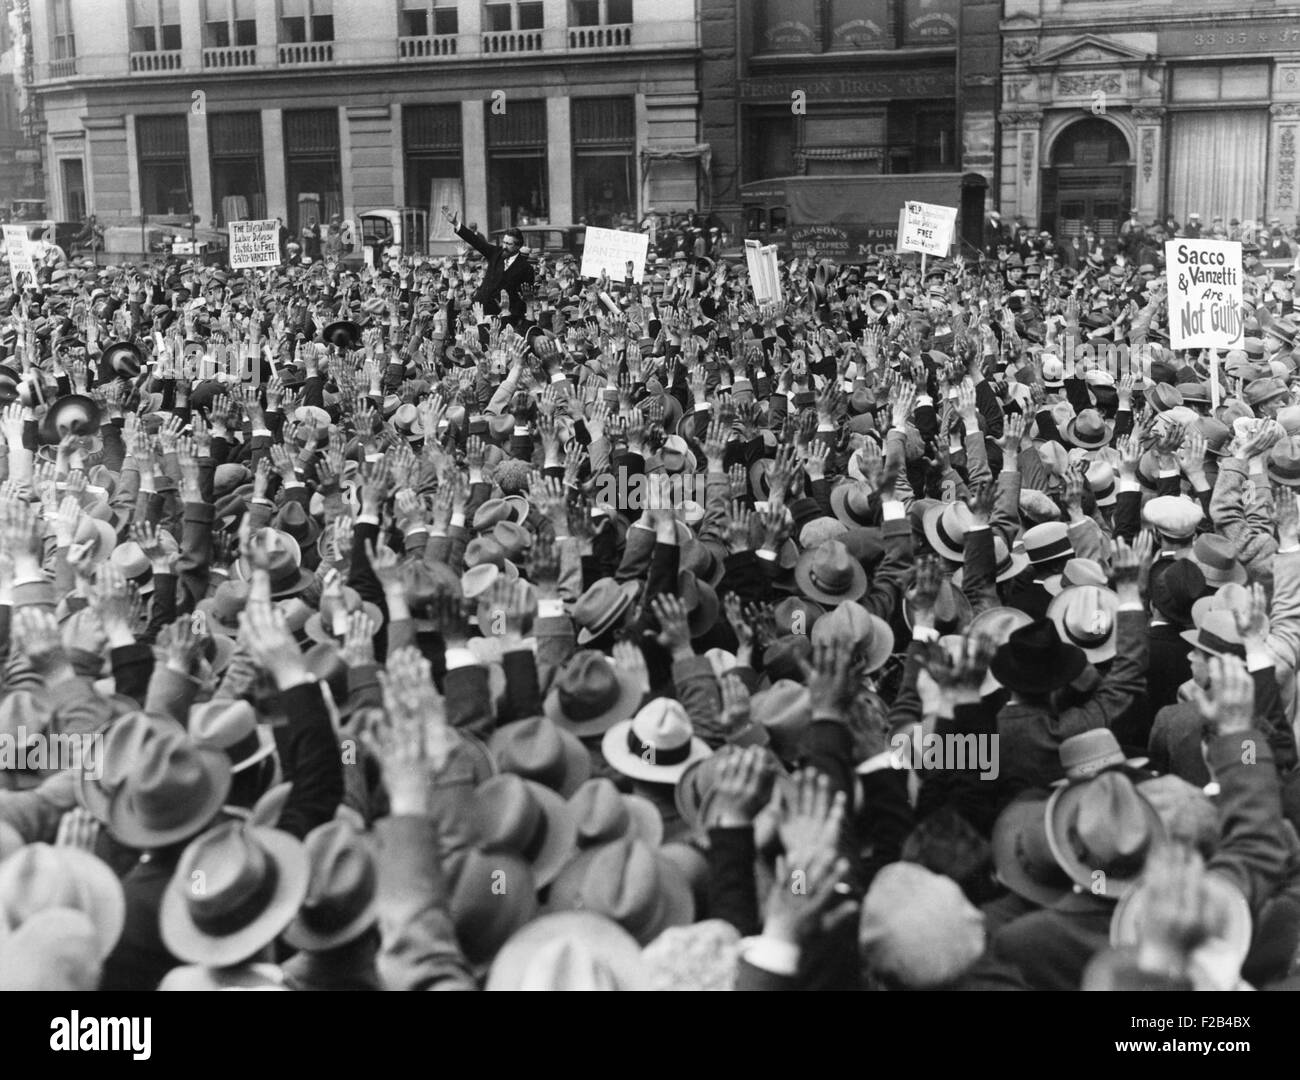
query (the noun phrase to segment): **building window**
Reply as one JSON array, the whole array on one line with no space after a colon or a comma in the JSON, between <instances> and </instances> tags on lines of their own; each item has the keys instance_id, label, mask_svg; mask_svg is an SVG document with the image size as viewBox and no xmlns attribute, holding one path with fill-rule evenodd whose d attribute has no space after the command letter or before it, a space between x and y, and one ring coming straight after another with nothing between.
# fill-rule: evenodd
<instances>
[{"instance_id":1,"label":"building window","mask_svg":"<svg viewBox=\"0 0 1300 1080\"><path fill-rule=\"evenodd\" d=\"M132 0L132 52L176 51L182 49L181 39L180 0Z\"/></svg>"},{"instance_id":2,"label":"building window","mask_svg":"<svg viewBox=\"0 0 1300 1080\"><path fill-rule=\"evenodd\" d=\"M961 0L903 0L902 33L902 44L912 46L941 45L951 45L957 42L960 19Z\"/></svg>"},{"instance_id":3,"label":"building window","mask_svg":"<svg viewBox=\"0 0 1300 1080\"><path fill-rule=\"evenodd\" d=\"M892 15L890 9L890 0L831 0L829 7L829 48L836 50L873 49L893 48L895 42Z\"/></svg>"},{"instance_id":4,"label":"building window","mask_svg":"<svg viewBox=\"0 0 1300 1080\"><path fill-rule=\"evenodd\" d=\"M513 101L504 113L492 113L491 102L485 102L489 215L491 230L546 220L549 216L546 105L545 100Z\"/></svg>"},{"instance_id":5,"label":"building window","mask_svg":"<svg viewBox=\"0 0 1300 1080\"><path fill-rule=\"evenodd\" d=\"M81 158L65 158L60 161L66 221L81 221L86 215L86 198L83 162Z\"/></svg>"},{"instance_id":6,"label":"building window","mask_svg":"<svg viewBox=\"0 0 1300 1080\"><path fill-rule=\"evenodd\" d=\"M50 0L50 25L52 41L52 49L51 58L55 60L75 59L76 53L70 7L71 0Z\"/></svg>"},{"instance_id":7,"label":"building window","mask_svg":"<svg viewBox=\"0 0 1300 1080\"><path fill-rule=\"evenodd\" d=\"M339 137L339 112L335 109L287 111L283 114L287 196L289 201L289 227L296 235L308 223L328 225L333 216L343 213Z\"/></svg>"},{"instance_id":8,"label":"building window","mask_svg":"<svg viewBox=\"0 0 1300 1080\"><path fill-rule=\"evenodd\" d=\"M1171 102L1177 104L1193 104L1232 101L1267 100L1270 96L1270 68L1268 64L1244 64L1227 66L1191 65L1174 67L1172 71Z\"/></svg>"},{"instance_id":9,"label":"building window","mask_svg":"<svg viewBox=\"0 0 1300 1080\"><path fill-rule=\"evenodd\" d=\"M459 34L458 12L455 0L402 0L402 9L400 13L400 37L419 37Z\"/></svg>"},{"instance_id":10,"label":"building window","mask_svg":"<svg viewBox=\"0 0 1300 1080\"><path fill-rule=\"evenodd\" d=\"M253 46L257 45L256 32L255 0L204 0L204 47L209 48L227 48L233 46Z\"/></svg>"},{"instance_id":11,"label":"building window","mask_svg":"<svg viewBox=\"0 0 1300 1080\"><path fill-rule=\"evenodd\" d=\"M508 2L489 2L484 5L483 29L488 32L499 32L515 30L539 30L543 28L543 3L538 0L508 0Z\"/></svg>"},{"instance_id":12,"label":"building window","mask_svg":"<svg viewBox=\"0 0 1300 1080\"><path fill-rule=\"evenodd\" d=\"M634 227L636 207L636 143L634 98L576 98L571 102L571 121L574 155L573 179L574 207L578 223L608 228Z\"/></svg>"},{"instance_id":13,"label":"building window","mask_svg":"<svg viewBox=\"0 0 1300 1080\"><path fill-rule=\"evenodd\" d=\"M758 53L807 53L820 51L818 24L817 0L760 0L756 8Z\"/></svg>"},{"instance_id":14,"label":"building window","mask_svg":"<svg viewBox=\"0 0 1300 1080\"><path fill-rule=\"evenodd\" d=\"M448 104L404 106L402 110L403 140L406 206L428 208L431 239L452 242L455 238L441 216L441 206L447 206L463 212L463 172L461 106L457 103Z\"/></svg>"},{"instance_id":15,"label":"building window","mask_svg":"<svg viewBox=\"0 0 1300 1080\"><path fill-rule=\"evenodd\" d=\"M744 139L745 155L744 178L746 182L795 175L794 156L796 144L796 123L787 107L748 109L744 125Z\"/></svg>"},{"instance_id":16,"label":"building window","mask_svg":"<svg viewBox=\"0 0 1300 1080\"><path fill-rule=\"evenodd\" d=\"M216 225L223 226L234 220L265 219L266 205L262 146L261 114L257 112L241 113L214 113L209 116L208 129L211 166L213 203L217 217Z\"/></svg>"},{"instance_id":17,"label":"building window","mask_svg":"<svg viewBox=\"0 0 1300 1080\"><path fill-rule=\"evenodd\" d=\"M632 0L571 0L570 9L569 26L576 27L629 24L633 22L632 7Z\"/></svg>"},{"instance_id":18,"label":"building window","mask_svg":"<svg viewBox=\"0 0 1300 1080\"><path fill-rule=\"evenodd\" d=\"M189 165L188 125L186 115L137 116L135 120L142 214L159 216L189 215L192 206Z\"/></svg>"},{"instance_id":19,"label":"building window","mask_svg":"<svg viewBox=\"0 0 1300 1080\"><path fill-rule=\"evenodd\" d=\"M334 38L334 23L332 9L333 0L280 0L280 14L279 43L284 44L295 44L313 42L332 42Z\"/></svg>"}]
</instances>

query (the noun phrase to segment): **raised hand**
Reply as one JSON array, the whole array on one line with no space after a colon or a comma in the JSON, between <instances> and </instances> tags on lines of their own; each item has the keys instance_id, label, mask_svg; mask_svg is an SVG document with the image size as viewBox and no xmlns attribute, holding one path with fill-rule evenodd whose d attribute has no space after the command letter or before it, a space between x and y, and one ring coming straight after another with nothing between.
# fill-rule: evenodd
<instances>
[{"instance_id":1,"label":"raised hand","mask_svg":"<svg viewBox=\"0 0 1300 1080\"><path fill-rule=\"evenodd\" d=\"M713 761L714 781L711 791L711 805L714 816L708 823L711 827L732 828L750 826L769 800L775 772L770 755L762 747L750 746L743 749L735 746L724 746L718 750Z\"/></svg>"},{"instance_id":2,"label":"raised hand","mask_svg":"<svg viewBox=\"0 0 1300 1080\"><path fill-rule=\"evenodd\" d=\"M1212 656L1208 662L1210 685L1208 691L1194 684L1191 689L1191 697L1205 721L1215 725L1220 735L1245 733L1255 726L1255 693L1252 678L1243 661L1233 656Z\"/></svg>"}]
</instances>

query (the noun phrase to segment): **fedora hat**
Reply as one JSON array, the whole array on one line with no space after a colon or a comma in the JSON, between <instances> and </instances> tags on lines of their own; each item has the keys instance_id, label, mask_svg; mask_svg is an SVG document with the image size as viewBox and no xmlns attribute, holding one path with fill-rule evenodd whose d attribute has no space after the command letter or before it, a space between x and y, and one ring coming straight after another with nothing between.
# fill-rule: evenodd
<instances>
[{"instance_id":1,"label":"fedora hat","mask_svg":"<svg viewBox=\"0 0 1300 1080\"><path fill-rule=\"evenodd\" d=\"M996 582L1002 583L1019 576L1029 565L1029 559L1026 553L1017 547L1010 549L999 532L994 531L993 540ZM961 589L964 578L964 566L956 569L951 578L954 587Z\"/></svg>"},{"instance_id":2,"label":"fedora hat","mask_svg":"<svg viewBox=\"0 0 1300 1080\"><path fill-rule=\"evenodd\" d=\"M973 614L969 600L950 580L944 579L941 583L933 608L936 627L940 634L959 632L968 624ZM905 592L903 600L903 614L905 624L910 631L913 627L913 612L915 596L915 586Z\"/></svg>"},{"instance_id":3,"label":"fedora hat","mask_svg":"<svg viewBox=\"0 0 1300 1080\"><path fill-rule=\"evenodd\" d=\"M144 363L143 354L138 346L129 341L120 341L106 346L101 357L101 362L106 369L126 378L133 378L139 375Z\"/></svg>"},{"instance_id":4,"label":"fedora hat","mask_svg":"<svg viewBox=\"0 0 1300 1080\"><path fill-rule=\"evenodd\" d=\"M546 716L538 716L504 725L491 734L489 747L502 772L516 774L554 790L566 798L591 776L591 758L575 734L563 728Z\"/></svg>"},{"instance_id":5,"label":"fedora hat","mask_svg":"<svg viewBox=\"0 0 1300 1080\"><path fill-rule=\"evenodd\" d=\"M571 657L556 677L543 705L544 714L554 722L581 737L601 735L613 725L634 715L641 700L642 692L635 676L616 665L603 654L593 650L580 650Z\"/></svg>"},{"instance_id":6,"label":"fedora hat","mask_svg":"<svg viewBox=\"0 0 1300 1080\"><path fill-rule=\"evenodd\" d=\"M826 609L813 601L797 596L790 596L779 602L773 610L773 619L779 635L798 634L807 634L815 622L825 613Z\"/></svg>"},{"instance_id":7,"label":"fedora hat","mask_svg":"<svg viewBox=\"0 0 1300 1080\"><path fill-rule=\"evenodd\" d=\"M509 560L517 560L532 547L532 535L527 529L512 521L503 520L496 523L492 528L491 536L502 548L505 558Z\"/></svg>"},{"instance_id":8,"label":"fedora hat","mask_svg":"<svg viewBox=\"0 0 1300 1080\"><path fill-rule=\"evenodd\" d=\"M269 528L261 531L269 535L270 559L268 574L270 581L272 598L278 600L299 595L314 583L315 577L301 568L301 550L297 541L287 532ZM251 580L252 567L246 556L241 556L235 564L235 572L243 580Z\"/></svg>"},{"instance_id":9,"label":"fedora hat","mask_svg":"<svg viewBox=\"0 0 1300 1080\"><path fill-rule=\"evenodd\" d=\"M239 633L239 615L245 608L249 595L250 587L247 581L233 579L225 581L218 585L212 596L198 602L195 609L206 614L208 630L215 635L233 637Z\"/></svg>"},{"instance_id":10,"label":"fedora hat","mask_svg":"<svg viewBox=\"0 0 1300 1080\"><path fill-rule=\"evenodd\" d=\"M1110 899L1118 898L1139 879L1149 853L1164 839L1165 831L1157 811L1125 774L1110 769L1088 779L1056 789L1048 800L1046 815L1047 838L1058 864L1079 887Z\"/></svg>"},{"instance_id":11,"label":"fedora hat","mask_svg":"<svg viewBox=\"0 0 1300 1080\"><path fill-rule=\"evenodd\" d=\"M621 926L643 946L652 941L666 928L690 924L694 919L694 902L689 884L676 864L639 840L624 839L584 851L564 869L551 887L549 907L552 912L580 910L606 916Z\"/></svg>"},{"instance_id":12,"label":"fedora hat","mask_svg":"<svg viewBox=\"0 0 1300 1080\"><path fill-rule=\"evenodd\" d=\"M1109 443L1114 427L1105 421L1099 412L1093 409L1085 409L1066 424L1065 431L1066 438L1075 445L1086 450L1095 450L1100 449Z\"/></svg>"},{"instance_id":13,"label":"fedora hat","mask_svg":"<svg viewBox=\"0 0 1300 1080\"><path fill-rule=\"evenodd\" d=\"M89 436L98 433L102 418L102 410L92 398L79 394L70 394L56 400L49 408L41 424L41 438L45 443L56 444L66 435Z\"/></svg>"},{"instance_id":14,"label":"fedora hat","mask_svg":"<svg viewBox=\"0 0 1300 1080\"><path fill-rule=\"evenodd\" d=\"M651 700L631 719L619 722L608 729L602 738L601 746L606 762L617 771L636 780L665 784L675 784L690 763L710 756L711 750L703 740L695 736L689 715L683 705L675 699L659 697Z\"/></svg>"},{"instance_id":15,"label":"fedora hat","mask_svg":"<svg viewBox=\"0 0 1300 1080\"><path fill-rule=\"evenodd\" d=\"M540 888L550 884L573 855L576 836L576 824L572 811L563 797L551 788L506 771L487 780L475 789L471 814L476 845L484 852L507 851L519 856L529 864L536 885Z\"/></svg>"},{"instance_id":16,"label":"fedora hat","mask_svg":"<svg viewBox=\"0 0 1300 1080\"><path fill-rule=\"evenodd\" d=\"M158 919L163 943L178 959L210 967L229 967L249 959L272 942L295 917L308 891L310 868L305 847L290 834L274 829L251 826L242 821L229 821L202 834L188 845L162 898Z\"/></svg>"},{"instance_id":17,"label":"fedora hat","mask_svg":"<svg viewBox=\"0 0 1300 1080\"><path fill-rule=\"evenodd\" d=\"M598 638L617 625L632 607L639 585L638 580L631 580L620 584L610 577L599 579L588 588L573 605L572 614L573 621L579 628L576 640L578 645L583 646Z\"/></svg>"},{"instance_id":18,"label":"fedora hat","mask_svg":"<svg viewBox=\"0 0 1300 1080\"><path fill-rule=\"evenodd\" d=\"M651 978L638 941L611 918L589 911L564 911L543 915L523 927L504 944L493 960L485 988L489 991L572 991L651 990Z\"/></svg>"},{"instance_id":19,"label":"fedora hat","mask_svg":"<svg viewBox=\"0 0 1300 1080\"><path fill-rule=\"evenodd\" d=\"M1116 650L1116 621L1119 603L1118 595L1106 587L1088 584L1068 587L1050 600L1046 615L1055 624L1061 640L1082 649L1089 662L1095 664L1102 663L1113 658Z\"/></svg>"},{"instance_id":20,"label":"fedora hat","mask_svg":"<svg viewBox=\"0 0 1300 1080\"><path fill-rule=\"evenodd\" d=\"M654 803L642 796L620 792L611 780L605 777L594 777L584 782L567 801L574 819L577 846L584 849L626 838L638 839L653 848L658 848L663 840L664 826L662 817Z\"/></svg>"},{"instance_id":21,"label":"fedora hat","mask_svg":"<svg viewBox=\"0 0 1300 1080\"><path fill-rule=\"evenodd\" d=\"M273 528L292 537L298 545L300 550L316 542L322 530L322 526L307 510L301 503L295 500L289 500L278 508L271 524Z\"/></svg>"},{"instance_id":22,"label":"fedora hat","mask_svg":"<svg viewBox=\"0 0 1300 1080\"><path fill-rule=\"evenodd\" d=\"M139 762L144 744L161 733L175 733L176 726L173 720L138 710L121 714L97 732L101 737L91 743L93 760L85 762L83 768L74 771L77 803L102 823L107 823L109 805L113 797ZM6 699L17 697L16 693L10 693Z\"/></svg>"},{"instance_id":23,"label":"fedora hat","mask_svg":"<svg viewBox=\"0 0 1300 1080\"><path fill-rule=\"evenodd\" d=\"M884 665L893 650L894 632L888 623L855 601L850 601L840 605L817 620L812 628L811 641L814 646L836 640L844 640L858 647L864 655L866 670L871 673Z\"/></svg>"},{"instance_id":24,"label":"fedora hat","mask_svg":"<svg viewBox=\"0 0 1300 1080\"><path fill-rule=\"evenodd\" d=\"M1162 617L1182 628L1192 626L1196 620L1194 616L1195 607L1207 591L1206 579L1199 565L1191 559L1176 559L1163 572L1153 576L1150 582L1150 600L1152 608Z\"/></svg>"},{"instance_id":25,"label":"fedora hat","mask_svg":"<svg viewBox=\"0 0 1300 1080\"><path fill-rule=\"evenodd\" d=\"M1181 392L1176 386L1163 382L1158 382L1146 390L1144 395L1147 401L1157 413L1163 412L1183 404L1183 396Z\"/></svg>"},{"instance_id":26,"label":"fedora hat","mask_svg":"<svg viewBox=\"0 0 1300 1080\"><path fill-rule=\"evenodd\" d=\"M375 924L378 918L378 873L368 837L346 821L329 821L312 830L303 842L309 865L308 886L297 916L284 931L284 940L295 948L311 952L333 949L353 941Z\"/></svg>"},{"instance_id":27,"label":"fedora hat","mask_svg":"<svg viewBox=\"0 0 1300 1080\"><path fill-rule=\"evenodd\" d=\"M528 863L515 853L503 849L487 853L471 847L453 866L449 907L457 938L467 960L474 965L487 965L510 937L534 918L538 911L537 886Z\"/></svg>"},{"instance_id":28,"label":"fedora hat","mask_svg":"<svg viewBox=\"0 0 1300 1080\"><path fill-rule=\"evenodd\" d=\"M973 522L969 508L961 501L935 504L925 511L922 521L925 538L936 553L952 562L962 562L964 557L964 546L966 535Z\"/></svg>"},{"instance_id":29,"label":"fedora hat","mask_svg":"<svg viewBox=\"0 0 1300 1080\"><path fill-rule=\"evenodd\" d=\"M322 333L323 340L341 349L354 349L358 347L362 336L362 330L358 324L348 319L342 319L327 325Z\"/></svg>"},{"instance_id":30,"label":"fedora hat","mask_svg":"<svg viewBox=\"0 0 1300 1080\"><path fill-rule=\"evenodd\" d=\"M251 703L242 699L214 699L191 706L188 717L188 729L190 736L201 744L223 750L230 759L232 775L245 771L273 754L276 749L274 735L269 727L258 722L257 712Z\"/></svg>"},{"instance_id":31,"label":"fedora hat","mask_svg":"<svg viewBox=\"0 0 1300 1080\"><path fill-rule=\"evenodd\" d=\"M1030 790L1005 807L994 824L991 841L992 855L997 879L1016 895L1042 907L1049 907L1070 893L1073 884L1054 858L1046 833L1045 815L1049 793Z\"/></svg>"},{"instance_id":32,"label":"fedora hat","mask_svg":"<svg viewBox=\"0 0 1300 1080\"><path fill-rule=\"evenodd\" d=\"M91 918L79 911L62 907L40 909L22 922L21 926L0 938L0 991L95 991L99 987L102 971L98 934Z\"/></svg>"},{"instance_id":33,"label":"fedora hat","mask_svg":"<svg viewBox=\"0 0 1300 1080\"><path fill-rule=\"evenodd\" d=\"M694 639L702 637L710 631L716 623L721 608L716 592L710 585L697 579L693 573L688 570L681 570L678 575L678 586L677 593L687 610L690 636Z\"/></svg>"},{"instance_id":34,"label":"fedora hat","mask_svg":"<svg viewBox=\"0 0 1300 1080\"><path fill-rule=\"evenodd\" d=\"M990 671L1001 685L1015 692L1044 695L1067 685L1079 676L1087 666L1087 660L1082 648L1062 642L1055 623L1044 617L1014 630L996 652L990 665Z\"/></svg>"},{"instance_id":35,"label":"fedora hat","mask_svg":"<svg viewBox=\"0 0 1300 1080\"><path fill-rule=\"evenodd\" d=\"M811 697L807 686L788 678L776 678L770 686L753 694L751 700L751 714L762 726L774 751L783 757L793 758L812 721Z\"/></svg>"},{"instance_id":36,"label":"fedora hat","mask_svg":"<svg viewBox=\"0 0 1300 1080\"><path fill-rule=\"evenodd\" d=\"M867 484L848 482L838 485L830 491L830 506L836 518L849 528L867 527L876 524L875 508L871 491Z\"/></svg>"},{"instance_id":37,"label":"fedora hat","mask_svg":"<svg viewBox=\"0 0 1300 1080\"><path fill-rule=\"evenodd\" d=\"M193 837L219 813L231 786L231 766L225 751L199 743L179 728L158 732L154 738L144 741L135 764L109 800L105 822L113 837L130 848L149 849L165 847Z\"/></svg>"},{"instance_id":38,"label":"fedora hat","mask_svg":"<svg viewBox=\"0 0 1300 1080\"><path fill-rule=\"evenodd\" d=\"M322 595L319 610L309 613L303 625L303 631L312 641L323 644L335 643L345 635L347 616L357 612L362 612L372 619L377 628L383 624L383 616L380 607L368 601L364 601L356 590L344 585L340 598L331 594Z\"/></svg>"},{"instance_id":39,"label":"fedora hat","mask_svg":"<svg viewBox=\"0 0 1300 1080\"><path fill-rule=\"evenodd\" d=\"M1210 586L1216 588L1225 584L1246 584L1248 577L1245 567L1238 561L1236 545L1226 537L1216 534L1205 533L1197 537L1192 546L1192 561L1200 568L1205 581Z\"/></svg>"},{"instance_id":40,"label":"fedora hat","mask_svg":"<svg viewBox=\"0 0 1300 1080\"><path fill-rule=\"evenodd\" d=\"M1149 759L1145 757L1127 758L1114 734L1109 728L1093 728L1067 738L1058 746L1058 753L1065 780L1059 783L1071 782L1094 776L1106 769L1118 766L1126 766L1136 769L1146 765Z\"/></svg>"},{"instance_id":41,"label":"fedora hat","mask_svg":"<svg viewBox=\"0 0 1300 1080\"><path fill-rule=\"evenodd\" d=\"M848 601L856 601L866 592L869 584L865 569L859 561L853 558L845 545L839 540L830 540L802 553L794 569L794 576L800 590L803 594L821 603L833 606Z\"/></svg>"},{"instance_id":42,"label":"fedora hat","mask_svg":"<svg viewBox=\"0 0 1300 1080\"><path fill-rule=\"evenodd\" d=\"M1246 657L1245 646L1237 629L1235 615L1231 609L1206 609L1200 622L1191 630L1182 631L1179 636L1194 648L1209 654L1219 656L1235 656L1242 659Z\"/></svg>"},{"instance_id":43,"label":"fedora hat","mask_svg":"<svg viewBox=\"0 0 1300 1080\"><path fill-rule=\"evenodd\" d=\"M1270 450L1267 465L1267 472L1270 480L1287 487L1300 487L1300 436L1289 436L1278 441Z\"/></svg>"},{"instance_id":44,"label":"fedora hat","mask_svg":"<svg viewBox=\"0 0 1300 1080\"><path fill-rule=\"evenodd\" d=\"M74 847L37 842L27 844L0 863L0 941L17 931L34 915L52 909L70 909L86 914L93 927L97 960L106 959L117 943L125 923L126 903L121 884L111 868L96 856Z\"/></svg>"}]
</instances>

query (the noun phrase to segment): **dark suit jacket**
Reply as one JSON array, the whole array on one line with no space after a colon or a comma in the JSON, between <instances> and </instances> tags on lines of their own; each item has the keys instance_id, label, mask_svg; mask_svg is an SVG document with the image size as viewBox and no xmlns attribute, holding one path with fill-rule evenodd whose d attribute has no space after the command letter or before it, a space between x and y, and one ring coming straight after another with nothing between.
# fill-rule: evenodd
<instances>
[{"instance_id":1,"label":"dark suit jacket","mask_svg":"<svg viewBox=\"0 0 1300 1080\"><path fill-rule=\"evenodd\" d=\"M1191 646L1181 638L1179 627L1166 623L1151 626L1149 637L1150 653L1147 693L1150 711L1153 717L1161 708L1178 703L1178 688L1191 678L1190 656Z\"/></svg>"},{"instance_id":2,"label":"dark suit jacket","mask_svg":"<svg viewBox=\"0 0 1300 1080\"><path fill-rule=\"evenodd\" d=\"M492 244L477 232L462 225L457 230L457 235L481 254L488 262L483 282L473 297L474 301L482 304L486 313L490 315L500 314L499 295L504 288L510 296L510 317L521 320L525 311L525 305L520 290L534 281L534 270L527 256L519 254L507 268L503 249L498 245Z\"/></svg>"},{"instance_id":3,"label":"dark suit jacket","mask_svg":"<svg viewBox=\"0 0 1300 1080\"><path fill-rule=\"evenodd\" d=\"M121 880L126 902L125 921L122 933L113 951L105 961L100 987L104 991L125 990L153 991L164 976L182 962L171 954L162 940L159 919L161 901L184 847L176 847L165 852L155 852L149 860L141 862Z\"/></svg>"}]
</instances>

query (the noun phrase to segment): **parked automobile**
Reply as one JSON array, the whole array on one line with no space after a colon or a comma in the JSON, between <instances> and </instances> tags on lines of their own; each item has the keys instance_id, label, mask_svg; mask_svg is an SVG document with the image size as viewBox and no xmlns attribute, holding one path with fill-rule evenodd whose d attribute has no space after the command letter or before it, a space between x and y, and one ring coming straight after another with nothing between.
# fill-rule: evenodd
<instances>
[{"instance_id":1,"label":"parked automobile","mask_svg":"<svg viewBox=\"0 0 1300 1080\"><path fill-rule=\"evenodd\" d=\"M517 226L524 237L524 246L530 253L545 255L568 254L580 258L584 248L586 225L556 224L532 224ZM491 238L494 243L499 243L504 229L493 231Z\"/></svg>"}]
</instances>

